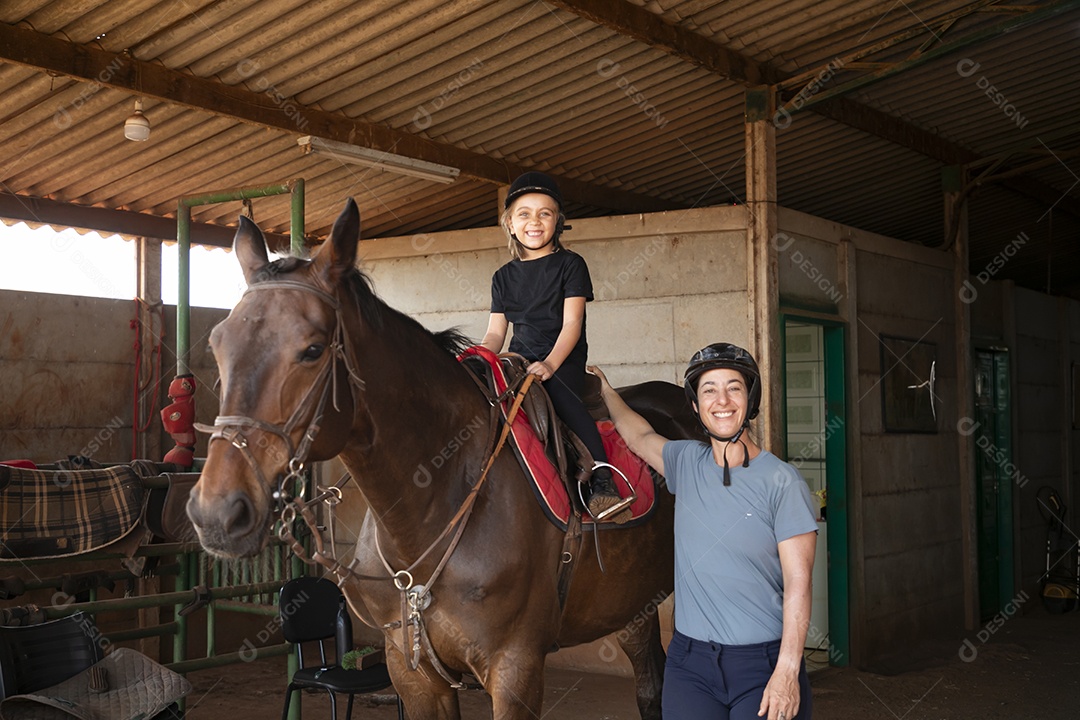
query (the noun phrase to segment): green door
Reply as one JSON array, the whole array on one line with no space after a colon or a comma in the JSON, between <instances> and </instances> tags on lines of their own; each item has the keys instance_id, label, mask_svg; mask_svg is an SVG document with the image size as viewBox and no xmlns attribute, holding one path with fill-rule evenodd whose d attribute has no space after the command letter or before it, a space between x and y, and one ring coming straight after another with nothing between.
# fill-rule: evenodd
<instances>
[{"instance_id":1,"label":"green door","mask_svg":"<svg viewBox=\"0 0 1080 720\"><path fill-rule=\"evenodd\" d=\"M1011 449L1011 416L1009 392L1009 357L1006 351L980 349L975 352L975 418L969 429L975 445L975 457L977 508L977 535L980 615L984 621L997 614L1013 596L1012 515L1013 479L1010 472L1013 468ZM961 427L961 431L968 432L968 428Z\"/></svg>"},{"instance_id":2,"label":"green door","mask_svg":"<svg viewBox=\"0 0 1080 720\"><path fill-rule=\"evenodd\" d=\"M807 639L807 649L827 650L828 664L845 667L849 661L848 609L848 564L846 476L846 405L844 359L844 325L786 315L783 319L785 458L799 469L821 506L818 535L818 552L815 561L811 626ZM815 662L823 659L815 652Z\"/></svg>"}]
</instances>

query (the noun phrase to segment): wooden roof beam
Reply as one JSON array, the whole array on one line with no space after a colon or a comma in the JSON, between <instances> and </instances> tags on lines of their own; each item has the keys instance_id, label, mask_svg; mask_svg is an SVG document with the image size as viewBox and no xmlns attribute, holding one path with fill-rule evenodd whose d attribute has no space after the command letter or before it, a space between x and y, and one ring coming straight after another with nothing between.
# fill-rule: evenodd
<instances>
[{"instance_id":1,"label":"wooden roof beam","mask_svg":"<svg viewBox=\"0 0 1080 720\"><path fill-rule=\"evenodd\" d=\"M128 54L110 52L85 45L80 45L28 29L0 23L0 60L103 85L138 95L297 135L311 135L459 168L461 176L485 182L505 185L530 168L377 124L298 104L290 99L290 112L284 112L281 101L267 93L255 93L240 85L226 86L215 79L197 77L150 62L141 61ZM584 182L560 176L558 180L568 196L583 204L628 213L648 212L676 209L687 204Z\"/></svg>"},{"instance_id":2,"label":"wooden roof beam","mask_svg":"<svg viewBox=\"0 0 1080 720\"><path fill-rule=\"evenodd\" d=\"M697 33L663 21L658 15L623 0L546 0L551 4L618 33L658 49L731 80L748 86L777 84L785 75L772 67L717 44Z\"/></svg>"},{"instance_id":3,"label":"wooden roof beam","mask_svg":"<svg viewBox=\"0 0 1080 720\"><path fill-rule=\"evenodd\" d=\"M765 84L776 85L794 76L721 46L694 32L666 22L653 13L623 0L546 0L551 4L633 39L656 48L747 87ZM808 110L948 165L963 165L979 159L978 155L966 148L898 117L839 95L822 93L805 106ZM991 39L1001 33L1058 14L1074 7L1080 0L1058 0L1038 13L1011 20L1004 24L963 39L964 46ZM1016 193L1022 184L1041 199L1056 197L1060 208L1075 214L1076 207L1070 196L1061 197L1059 190L1027 176L1022 180L1002 184Z\"/></svg>"},{"instance_id":4,"label":"wooden roof beam","mask_svg":"<svg viewBox=\"0 0 1080 720\"><path fill-rule=\"evenodd\" d=\"M177 219L124 210L79 205L47 199L23 196L0 191L0 217L26 222L84 229L110 234L114 233L128 236L156 238L175 242L177 234ZM192 221L191 228L192 243L228 248L232 246L236 228ZM268 244L274 251L287 251L290 246L289 235L265 232Z\"/></svg>"}]
</instances>

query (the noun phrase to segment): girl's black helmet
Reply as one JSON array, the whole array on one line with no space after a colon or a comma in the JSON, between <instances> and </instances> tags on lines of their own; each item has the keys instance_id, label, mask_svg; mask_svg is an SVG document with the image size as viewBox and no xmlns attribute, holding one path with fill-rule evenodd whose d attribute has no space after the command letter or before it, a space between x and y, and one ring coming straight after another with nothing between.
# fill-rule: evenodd
<instances>
[{"instance_id":1,"label":"girl's black helmet","mask_svg":"<svg viewBox=\"0 0 1080 720\"><path fill-rule=\"evenodd\" d=\"M544 173L536 171L529 171L519 176L511 185L507 193L503 208L508 209L519 196L530 193L539 193L547 195L554 199L561 212L563 207L563 203L560 191L554 178Z\"/></svg>"},{"instance_id":2,"label":"girl's black helmet","mask_svg":"<svg viewBox=\"0 0 1080 720\"><path fill-rule=\"evenodd\" d=\"M729 343L714 343L700 350L692 357L684 375L684 390L692 406L696 405L698 382L702 374L712 369L723 368L735 370L743 374L748 388L748 406L745 421L753 420L759 413L762 389L759 367L753 357L744 349Z\"/></svg>"}]
</instances>

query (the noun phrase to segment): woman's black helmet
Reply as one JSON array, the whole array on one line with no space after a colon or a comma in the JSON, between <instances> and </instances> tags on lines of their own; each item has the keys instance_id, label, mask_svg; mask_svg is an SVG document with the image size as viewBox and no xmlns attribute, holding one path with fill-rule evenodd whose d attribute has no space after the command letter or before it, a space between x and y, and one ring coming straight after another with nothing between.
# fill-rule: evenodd
<instances>
[{"instance_id":1,"label":"woman's black helmet","mask_svg":"<svg viewBox=\"0 0 1080 720\"><path fill-rule=\"evenodd\" d=\"M684 389L691 404L696 406L698 382L702 374L710 370L723 368L735 370L743 374L748 388L748 404L746 421L753 420L759 414L761 397L761 382L760 373L756 361L746 350L729 343L714 343L698 351L692 358L684 374Z\"/></svg>"},{"instance_id":2,"label":"woman's black helmet","mask_svg":"<svg viewBox=\"0 0 1080 720\"><path fill-rule=\"evenodd\" d=\"M728 444L724 447L723 460L723 484L728 487L731 483L731 476L727 456L727 448L732 444L739 442L743 433L759 412L761 397L761 383L760 372L755 360L746 350L728 343L714 343L700 350L693 356L684 374L684 389L692 407L697 406L697 390L700 378L707 371L721 368L739 371L743 376L748 388L748 398L747 413L738 431L730 437L720 437L712 433L697 414L698 419L707 434L715 439ZM742 466L749 467L749 454L745 449L745 441L743 441L744 451Z\"/></svg>"}]
</instances>

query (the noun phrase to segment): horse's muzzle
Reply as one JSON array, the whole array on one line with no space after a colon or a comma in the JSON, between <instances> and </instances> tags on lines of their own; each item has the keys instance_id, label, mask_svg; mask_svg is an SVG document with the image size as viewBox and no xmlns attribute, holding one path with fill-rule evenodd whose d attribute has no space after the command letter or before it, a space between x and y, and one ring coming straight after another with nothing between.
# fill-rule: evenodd
<instances>
[{"instance_id":1,"label":"horse's muzzle","mask_svg":"<svg viewBox=\"0 0 1080 720\"><path fill-rule=\"evenodd\" d=\"M261 551L268 537L265 513L261 513L247 493L242 490L235 490L224 497L214 498L204 498L198 485L192 491L187 504L187 512L198 534L201 543L206 550L215 555L229 557L250 557Z\"/></svg>"}]
</instances>

